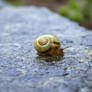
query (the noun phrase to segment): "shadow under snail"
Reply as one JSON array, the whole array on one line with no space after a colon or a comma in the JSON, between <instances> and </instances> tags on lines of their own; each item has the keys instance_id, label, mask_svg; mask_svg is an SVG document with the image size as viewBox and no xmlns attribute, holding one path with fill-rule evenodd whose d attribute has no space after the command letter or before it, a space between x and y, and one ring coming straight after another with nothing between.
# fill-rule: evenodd
<instances>
[{"instance_id":1,"label":"shadow under snail","mask_svg":"<svg viewBox=\"0 0 92 92\"><path fill-rule=\"evenodd\" d=\"M58 38L54 37L56 36L50 35L43 35L39 37L35 40L34 44L35 48L36 49L38 54L44 56L42 55L51 56L49 55L54 56L62 56L63 58L64 54L63 49L59 47L61 46L59 39L58 41Z\"/></svg>"}]
</instances>

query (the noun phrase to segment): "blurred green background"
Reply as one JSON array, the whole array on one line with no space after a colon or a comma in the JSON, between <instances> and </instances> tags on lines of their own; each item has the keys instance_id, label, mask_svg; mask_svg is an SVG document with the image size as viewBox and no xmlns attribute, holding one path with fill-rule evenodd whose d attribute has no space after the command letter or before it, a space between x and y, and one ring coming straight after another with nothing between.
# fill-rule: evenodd
<instances>
[{"instance_id":1,"label":"blurred green background","mask_svg":"<svg viewBox=\"0 0 92 92\"><path fill-rule=\"evenodd\" d=\"M80 25L85 27L89 29L92 29L92 0L5 0L11 5L17 7L22 6L26 6L24 5L29 6L33 5L40 6L45 6L52 10L52 11L56 12L62 16L64 16L70 19L70 20L78 22Z\"/></svg>"}]
</instances>

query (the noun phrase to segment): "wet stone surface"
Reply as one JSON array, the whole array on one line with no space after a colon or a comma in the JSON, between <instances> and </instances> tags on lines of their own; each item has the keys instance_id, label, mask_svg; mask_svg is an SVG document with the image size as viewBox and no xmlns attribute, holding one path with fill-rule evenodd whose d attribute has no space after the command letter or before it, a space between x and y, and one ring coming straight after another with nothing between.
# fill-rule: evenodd
<instances>
[{"instance_id":1,"label":"wet stone surface","mask_svg":"<svg viewBox=\"0 0 92 92\"><path fill-rule=\"evenodd\" d=\"M92 31L87 30L81 27L76 23L74 23L65 18L61 17L58 15L53 13L47 9L46 8L26 7L24 8L5 8L0 10L0 92L61 92L62 89L62 92L92 92ZM39 36L43 34L51 34L57 36L60 41L62 45L61 48L69 47L64 50L65 54L63 58L58 59L49 57L44 57L38 56L34 48L34 40Z\"/></svg>"}]
</instances>

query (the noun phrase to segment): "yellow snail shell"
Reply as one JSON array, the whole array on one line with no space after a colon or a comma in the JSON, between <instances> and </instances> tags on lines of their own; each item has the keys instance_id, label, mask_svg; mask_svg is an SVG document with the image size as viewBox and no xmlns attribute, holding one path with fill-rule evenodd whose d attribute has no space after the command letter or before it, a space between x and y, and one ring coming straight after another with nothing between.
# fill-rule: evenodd
<instances>
[{"instance_id":1,"label":"yellow snail shell","mask_svg":"<svg viewBox=\"0 0 92 92\"><path fill-rule=\"evenodd\" d=\"M36 39L34 44L35 48L37 51L39 55L55 55L56 53L56 55L61 53L61 48L59 51L59 49L61 45L60 46L60 42L55 36L49 35L43 35L41 36Z\"/></svg>"}]
</instances>

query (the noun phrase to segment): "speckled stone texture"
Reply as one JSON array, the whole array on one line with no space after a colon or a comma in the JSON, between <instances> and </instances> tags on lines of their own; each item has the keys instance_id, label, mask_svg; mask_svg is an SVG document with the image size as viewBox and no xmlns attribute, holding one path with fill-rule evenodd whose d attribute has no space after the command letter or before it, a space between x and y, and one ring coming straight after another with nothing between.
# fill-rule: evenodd
<instances>
[{"instance_id":1,"label":"speckled stone texture","mask_svg":"<svg viewBox=\"0 0 92 92\"><path fill-rule=\"evenodd\" d=\"M46 8L38 8L31 6L33 7L11 8L13 7L5 8L4 8L0 10L0 92L92 92L92 31L90 31L86 29L81 27L76 23L73 22L50 11ZM38 56L34 48L34 40L39 36L43 34L51 34L57 36L60 41L62 45L61 48L69 47L63 50L65 54L63 58L59 58L44 57Z\"/></svg>"}]
</instances>

